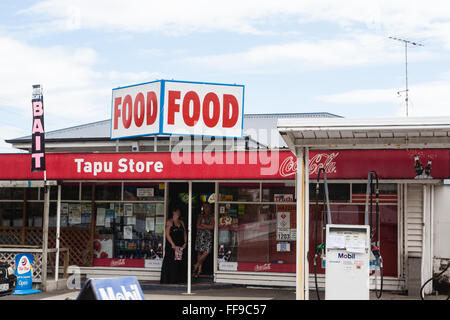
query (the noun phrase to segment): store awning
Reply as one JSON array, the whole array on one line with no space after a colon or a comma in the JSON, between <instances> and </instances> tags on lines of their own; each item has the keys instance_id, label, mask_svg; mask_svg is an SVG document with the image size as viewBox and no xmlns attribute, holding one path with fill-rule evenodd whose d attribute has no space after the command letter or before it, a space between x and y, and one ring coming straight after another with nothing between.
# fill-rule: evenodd
<instances>
[{"instance_id":1,"label":"store awning","mask_svg":"<svg viewBox=\"0 0 450 320\"><path fill-rule=\"evenodd\" d=\"M298 147L307 147L311 149L376 149L432 148L450 148L450 117L428 118L420 117L390 118L356 119L335 118L325 119L279 119L278 124L278 130L290 149L294 151Z\"/></svg>"}]
</instances>

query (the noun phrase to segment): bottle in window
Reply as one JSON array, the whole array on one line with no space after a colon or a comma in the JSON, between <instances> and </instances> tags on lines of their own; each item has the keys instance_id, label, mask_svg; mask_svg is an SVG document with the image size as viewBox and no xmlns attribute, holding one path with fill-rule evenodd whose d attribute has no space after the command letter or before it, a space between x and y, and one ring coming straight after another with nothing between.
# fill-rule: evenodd
<instances>
[{"instance_id":1,"label":"bottle in window","mask_svg":"<svg viewBox=\"0 0 450 320\"><path fill-rule=\"evenodd\" d=\"M224 255L224 260L226 261L230 261L231 257L231 250L228 250L225 256Z\"/></svg>"},{"instance_id":2,"label":"bottle in window","mask_svg":"<svg viewBox=\"0 0 450 320\"><path fill-rule=\"evenodd\" d=\"M219 249L218 258L221 259L224 257L225 253L225 251L224 244L221 244Z\"/></svg>"},{"instance_id":3,"label":"bottle in window","mask_svg":"<svg viewBox=\"0 0 450 320\"><path fill-rule=\"evenodd\" d=\"M157 248L156 253L158 257L158 258L162 258L163 252L162 243L158 243L158 247Z\"/></svg>"}]
</instances>

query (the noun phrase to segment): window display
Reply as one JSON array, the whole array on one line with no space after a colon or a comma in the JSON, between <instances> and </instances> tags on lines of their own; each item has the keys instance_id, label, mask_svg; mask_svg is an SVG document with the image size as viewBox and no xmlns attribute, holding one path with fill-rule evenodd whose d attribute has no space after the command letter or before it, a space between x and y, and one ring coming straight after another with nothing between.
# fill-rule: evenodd
<instances>
[{"instance_id":1,"label":"window display","mask_svg":"<svg viewBox=\"0 0 450 320\"><path fill-rule=\"evenodd\" d=\"M263 196L261 201L256 199L259 194L259 184L253 184L251 189L247 183L241 185L236 183L232 186L228 184L219 184L220 199L218 217L218 268L222 271L261 271L284 272L295 272L295 233L296 223L294 187L282 184L262 184ZM241 198L243 194L253 194L252 203L248 203L248 197ZM227 195L233 195L233 199L225 200ZM238 203L240 194L242 203ZM263 202L273 202L267 205Z\"/></svg>"},{"instance_id":2,"label":"window display","mask_svg":"<svg viewBox=\"0 0 450 320\"><path fill-rule=\"evenodd\" d=\"M96 202L95 255L94 265L109 266L122 266L156 268L160 268L163 256L163 237L165 221L164 216L165 209L164 204L164 183L125 183L123 189L123 199L117 198L115 202L100 201Z\"/></svg>"}]
</instances>

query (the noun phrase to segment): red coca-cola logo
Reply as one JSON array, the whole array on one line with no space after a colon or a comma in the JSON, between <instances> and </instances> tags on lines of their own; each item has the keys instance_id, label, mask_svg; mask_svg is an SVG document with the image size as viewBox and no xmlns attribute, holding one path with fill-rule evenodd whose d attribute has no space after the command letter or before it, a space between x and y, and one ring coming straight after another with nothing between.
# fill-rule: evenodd
<instances>
[{"instance_id":1,"label":"red coca-cola logo","mask_svg":"<svg viewBox=\"0 0 450 320\"><path fill-rule=\"evenodd\" d=\"M315 155L310 159L309 164L309 174L313 175L318 173L319 169L324 168L326 173L328 174L337 172L336 165L336 161L335 161L339 154L339 151L334 153L319 153ZM279 174L283 177L291 176L295 174L297 169L297 164L294 156L290 156L285 159L280 165Z\"/></svg>"},{"instance_id":2,"label":"red coca-cola logo","mask_svg":"<svg viewBox=\"0 0 450 320\"><path fill-rule=\"evenodd\" d=\"M254 269L254 271L262 271L271 270L271 263L265 263L267 264L260 265L256 265Z\"/></svg>"},{"instance_id":3,"label":"red coca-cola logo","mask_svg":"<svg viewBox=\"0 0 450 320\"><path fill-rule=\"evenodd\" d=\"M125 259L117 259L119 260L115 260L111 261L111 267L115 266L119 266L127 264L126 263Z\"/></svg>"}]
</instances>

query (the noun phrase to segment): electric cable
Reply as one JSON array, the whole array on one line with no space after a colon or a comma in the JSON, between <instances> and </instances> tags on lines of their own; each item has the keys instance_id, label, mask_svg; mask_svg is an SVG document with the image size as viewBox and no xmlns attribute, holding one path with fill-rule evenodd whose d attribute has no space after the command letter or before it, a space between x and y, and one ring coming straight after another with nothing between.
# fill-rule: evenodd
<instances>
[{"instance_id":1,"label":"electric cable","mask_svg":"<svg viewBox=\"0 0 450 320\"><path fill-rule=\"evenodd\" d=\"M377 273L375 267L375 294L378 299L380 299L382 295L383 289L383 282L384 278L383 271L383 261L380 250L380 241L379 237L380 235L379 231L380 225L379 202L379 179L376 171L370 171L368 175L368 180L366 194L366 223L368 223L370 227L370 240L371 244L374 243L376 244L371 246L372 252L376 259L376 264L379 270L380 274L380 290L378 290L378 280ZM375 211L375 221L374 225L375 233L372 228L373 220L373 191L374 179L375 181L375 196L376 200ZM370 197L370 211L370 213L368 209L368 203ZM369 212L371 216L367 222ZM375 235L375 241L372 240Z\"/></svg>"},{"instance_id":2,"label":"electric cable","mask_svg":"<svg viewBox=\"0 0 450 320\"><path fill-rule=\"evenodd\" d=\"M432 277L425 282L422 286L420 292L421 301L422 300L426 300L424 299L423 290L428 283L429 282L433 280L437 280L438 279L447 271L450 266L450 260L449 260L447 265L442 272L441 272L437 275ZM446 300L450 300L450 294L449 294Z\"/></svg>"}]
</instances>

